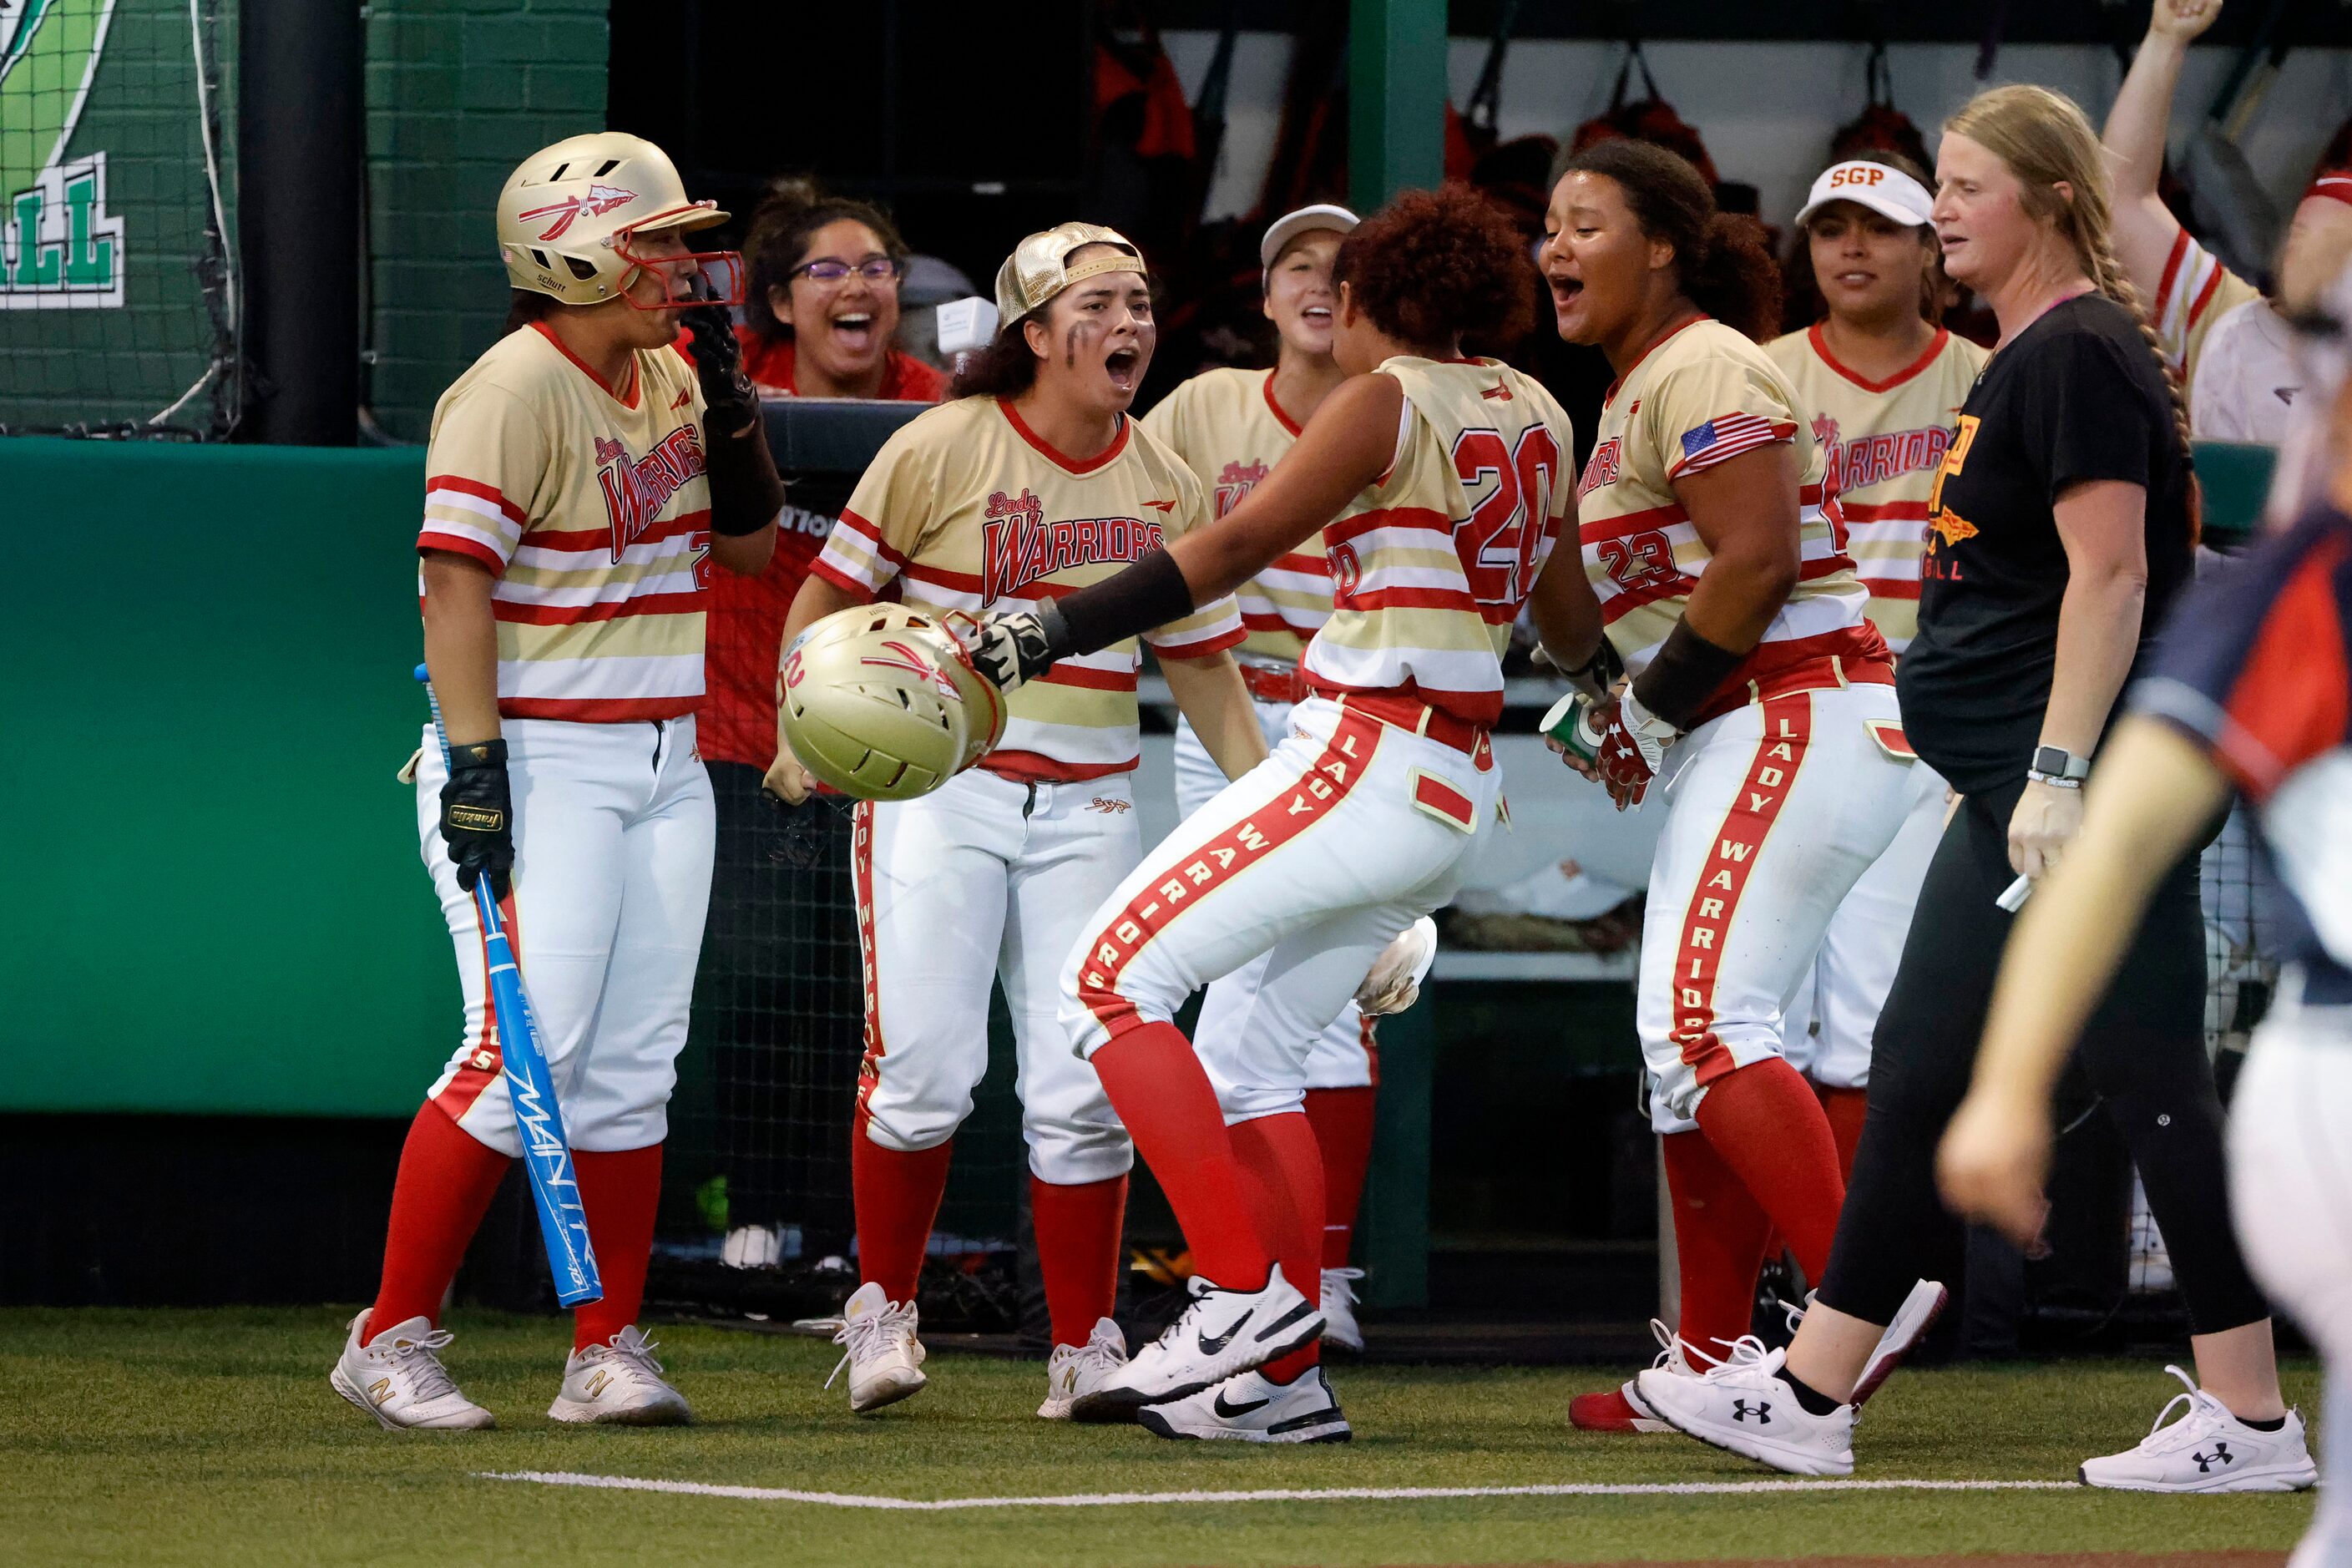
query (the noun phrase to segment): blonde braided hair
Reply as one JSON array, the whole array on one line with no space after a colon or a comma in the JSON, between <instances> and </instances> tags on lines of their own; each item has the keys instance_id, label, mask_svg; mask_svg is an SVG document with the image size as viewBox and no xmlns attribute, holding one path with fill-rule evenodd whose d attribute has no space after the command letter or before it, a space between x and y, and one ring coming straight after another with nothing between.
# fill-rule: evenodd
<instances>
[{"instance_id":1,"label":"blonde braided hair","mask_svg":"<svg viewBox=\"0 0 2352 1568\"><path fill-rule=\"evenodd\" d=\"M2099 293L2127 310L2158 369L2168 397L2173 426L2189 481L2188 500L2192 541L2200 528L2201 490L2194 472L2189 418L2185 395L2141 298L2113 253L2111 201L2102 145L2081 108L2064 95L2038 86L2014 85L1990 89L1975 97L1948 121L1945 130L1977 142L1998 156L2021 184L2021 203L2029 217L2050 222L2071 244L2082 269Z\"/></svg>"}]
</instances>

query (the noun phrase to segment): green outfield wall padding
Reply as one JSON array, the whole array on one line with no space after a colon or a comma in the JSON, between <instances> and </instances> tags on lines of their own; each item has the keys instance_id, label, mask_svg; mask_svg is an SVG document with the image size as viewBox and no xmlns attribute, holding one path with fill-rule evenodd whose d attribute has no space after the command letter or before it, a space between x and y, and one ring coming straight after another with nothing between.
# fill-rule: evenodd
<instances>
[{"instance_id":1,"label":"green outfield wall padding","mask_svg":"<svg viewBox=\"0 0 2352 1568\"><path fill-rule=\"evenodd\" d=\"M457 1037L458 993L447 937L418 854L413 791L393 776L419 739L425 704L410 675L420 651L413 546L422 503L423 453L17 439L0 441L0 510L16 548L5 600L8 742L0 751L0 805L10 824L0 871L0 1110L407 1115Z\"/></svg>"}]
</instances>

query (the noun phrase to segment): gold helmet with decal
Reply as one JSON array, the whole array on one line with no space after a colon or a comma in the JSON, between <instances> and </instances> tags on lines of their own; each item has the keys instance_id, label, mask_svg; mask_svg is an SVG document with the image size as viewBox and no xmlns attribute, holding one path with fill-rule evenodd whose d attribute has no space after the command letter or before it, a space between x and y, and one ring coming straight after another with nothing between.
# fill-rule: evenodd
<instances>
[{"instance_id":1,"label":"gold helmet with decal","mask_svg":"<svg viewBox=\"0 0 2352 1568\"><path fill-rule=\"evenodd\" d=\"M838 611L809 626L787 650L779 678L783 736L798 761L820 781L845 794L860 799L905 800L927 794L986 753L1002 737L1007 718L1003 695L977 670L958 637L936 616L897 605L882 604Z\"/></svg>"},{"instance_id":2,"label":"gold helmet with decal","mask_svg":"<svg viewBox=\"0 0 2352 1568\"><path fill-rule=\"evenodd\" d=\"M673 162L657 145L626 132L604 132L570 137L530 156L511 173L499 197L496 231L512 287L546 295L570 305L593 305L622 297L635 268L660 264L632 255L629 241L638 234L693 232L726 222L730 216L709 201L690 201ZM720 302L740 302L741 264L735 252L694 252Z\"/></svg>"}]
</instances>

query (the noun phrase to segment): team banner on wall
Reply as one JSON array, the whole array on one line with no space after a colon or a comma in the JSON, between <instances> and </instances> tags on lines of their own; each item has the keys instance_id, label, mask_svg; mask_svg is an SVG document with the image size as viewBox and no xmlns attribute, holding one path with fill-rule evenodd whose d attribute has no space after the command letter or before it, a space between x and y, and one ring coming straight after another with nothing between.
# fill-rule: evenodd
<instances>
[{"instance_id":1,"label":"team banner on wall","mask_svg":"<svg viewBox=\"0 0 2352 1568\"><path fill-rule=\"evenodd\" d=\"M125 303L126 225L107 206L107 154L103 149L84 149L66 157L104 50L116 0L0 0L0 310L121 307Z\"/></svg>"}]
</instances>

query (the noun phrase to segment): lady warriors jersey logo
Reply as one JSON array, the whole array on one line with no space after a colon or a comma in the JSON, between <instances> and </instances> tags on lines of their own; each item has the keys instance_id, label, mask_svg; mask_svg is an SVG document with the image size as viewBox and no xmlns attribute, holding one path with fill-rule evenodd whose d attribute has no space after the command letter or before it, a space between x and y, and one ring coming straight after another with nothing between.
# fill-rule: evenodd
<instances>
[{"instance_id":1,"label":"lady warriors jersey logo","mask_svg":"<svg viewBox=\"0 0 2352 1568\"><path fill-rule=\"evenodd\" d=\"M604 500L611 529L610 557L617 563L630 544L642 538L678 489L706 471L705 458L695 426L688 424L674 429L643 459L632 458L623 442L598 436L594 439L598 483Z\"/></svg>"},{"instance_id":2,"label":"lady warriors jersey logo","mask_svg":"<svg viewBox=\"0 0 2352 1568\"><path fill-rule=\"evenodd\" d=\"M982 526L983 597L990 602L1015 594L1034 581L1076 565L1128 563L1139 560L1163 546L1163 525L1129 517L1046 520L1041 500L1025 487L1016 498L996 490L988 497Z\"/></svg>"}]
</instances>

